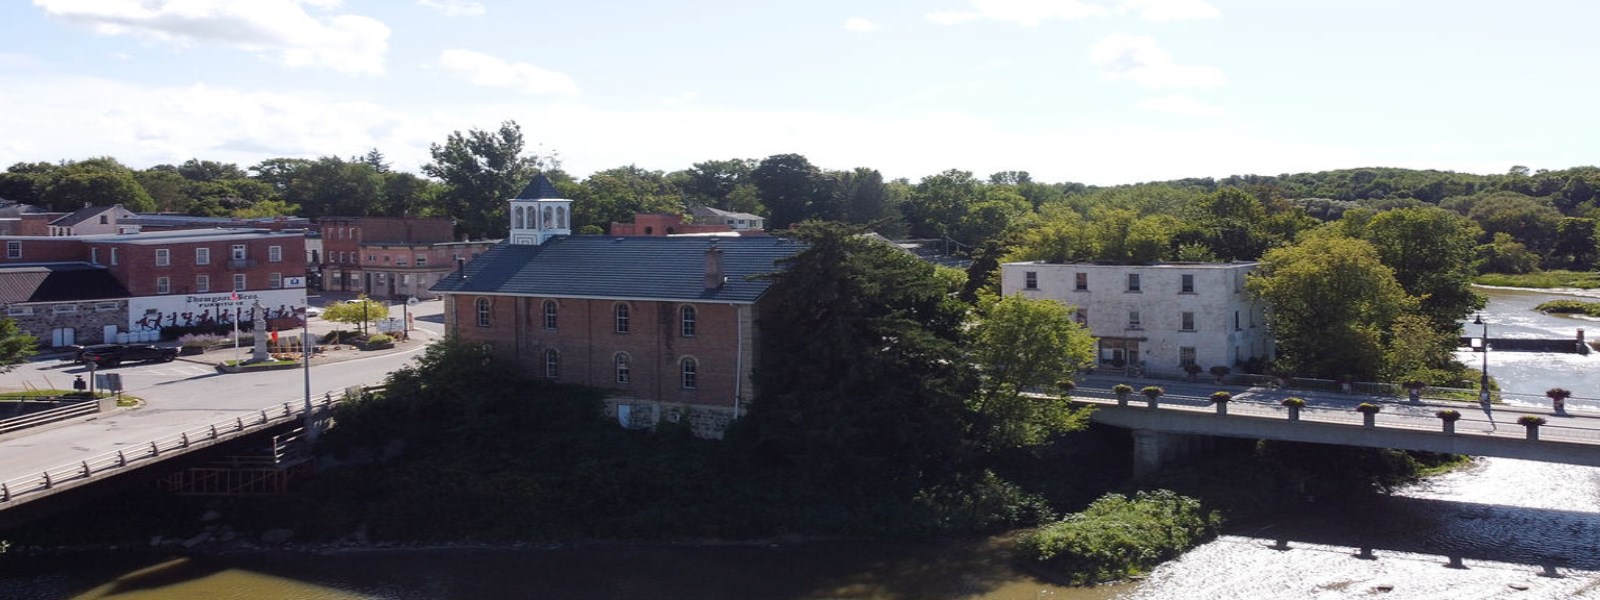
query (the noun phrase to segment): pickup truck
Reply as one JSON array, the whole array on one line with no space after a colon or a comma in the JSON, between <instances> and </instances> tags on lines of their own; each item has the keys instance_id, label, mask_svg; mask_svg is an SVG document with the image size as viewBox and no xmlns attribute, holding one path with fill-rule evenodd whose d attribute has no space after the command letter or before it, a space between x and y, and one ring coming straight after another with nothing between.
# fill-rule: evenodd
<instances>
[{"instance_id":1,"label":"pickup truck","mask_svg":"<svg viewBox=\"0 0 1600 600\"><path fill-rule=\"evenodd\" d=\"M98 368L114 367L123 362L142 361L151 361L170 362L178 356L178 348L168 348L147 344L100 344L85 347L78 354L78 362L86 364L93 363Z\"/></svg>"}]
</instances>

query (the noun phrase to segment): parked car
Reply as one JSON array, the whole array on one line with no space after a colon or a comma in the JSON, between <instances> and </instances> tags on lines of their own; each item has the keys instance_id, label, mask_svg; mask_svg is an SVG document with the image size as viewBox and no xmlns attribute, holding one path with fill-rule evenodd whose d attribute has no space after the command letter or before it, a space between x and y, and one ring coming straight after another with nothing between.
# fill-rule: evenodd
<instances>
[{"instance_id":1,"label":"parked car","mask_svg":"<svg viewBox=\"0 0 1600 600\"><path fill-rule=\"evenodd\" d=\"M306 317L317 317L321 315L323 310L321 307L313 306L307 306L305 310Z\"/></svg>"},{"instance_id":2,"label":"parked car","mask_svg":"<svg viewBox=\"0 0 1600 600\"><path fill-rule=\"evenodd\" d=\"M149 344L100 344L88 346L78 353L78 361L85 364L93 363L98 368L115 367L123 362L144 361L170 362L177 357L179 349L162 347Z\"/></svg>"}]
</instances>

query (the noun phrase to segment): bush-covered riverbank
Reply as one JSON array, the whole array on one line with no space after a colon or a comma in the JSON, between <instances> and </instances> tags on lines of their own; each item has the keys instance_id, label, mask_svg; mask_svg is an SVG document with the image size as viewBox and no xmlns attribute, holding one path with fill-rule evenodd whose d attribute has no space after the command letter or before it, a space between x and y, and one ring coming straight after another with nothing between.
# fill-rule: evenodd
<instances>
[{"instance_id":1,"label":"bush-covered riverbank","mask_svg":"<svg viewBox=\"0 0 1600 600\"><path fill-rule=\"evenodd\" d=\"M1552 300L1540 304L1534 309L1547 314L1576 314L1594 317L1600 317L1600 302L1594 302L1574 300Z\"/></svg>"},{"instance_id":2,"label":"bush-covered riverbank","mask_svg":"<svg viewBox=\"0 0 1600 600\"><path fill-rule=\"evenodd\" d=\"M1492 273L1479 275L1473 278L1473 283L1477 285L1540 289L1570 288L1583 289L1593 289L1600 288L1600 272L1583 271L1550 270L1516 274Z\"/></svg>"}]
</instances>

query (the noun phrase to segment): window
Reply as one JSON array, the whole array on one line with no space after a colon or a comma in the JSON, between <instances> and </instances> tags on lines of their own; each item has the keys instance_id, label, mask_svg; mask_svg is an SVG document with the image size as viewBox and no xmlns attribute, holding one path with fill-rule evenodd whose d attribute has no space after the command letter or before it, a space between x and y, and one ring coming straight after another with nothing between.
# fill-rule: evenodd
<instances>
[{"instance_id":1,"label":"window","mask_svg":"<svg viewBox=\"0 0 1600 600\"><path fill-rule=\"evenodd\" d=\"M91 248L91 264L100 264L99 257L98 248Z\"/></svg>"},{"instance_id":2,"label":"window","mask_svg":"<svg viewBox=\"0 0 1600 600\"><path fill-rule=\"evenodd\" d=\"M1034 271L1027 271L1025 274L1025 289L1029 289L1031 290L1038 289L1038 274Z\"/></svg>"},{"instance_id":3,"label":"window","mask_svg":"<svg viewBox=\"0 0 1600 600\"><path fill-rule=\"evenodd\" d=\"M408 266L406 258L398 258L395 262L396 265L402 267Z\"/></svg>"},{"instance_id":4,"label":"window","mask_svg":"<svg viewBox=\"0 0 1600 600\"><path fill-rule=\"evenodd\" d=\"M195 249L195 265L210 265L210 248L199 247Z\"/></svg>"},{"instance_id":5,"label":"window","mask_svg":"<svg viewBox=\"0 0 1600 600\"><path fill-rule=\"evenodd\" d=\"M631 360L628 354L624 352L618 353L615 357L615 371L616 383L625 385L630 382L631 376L630 366Z\"/></svg>"},{"instance_id":6,"label":"window","mask_svg":"<svg viewBox=\"0 0 1600 600\"><path fill-rule=\"evenodd\" d=\"M99 224L105 225L109 223L107 215L99 215Z\"/></svg>"},{"instance_id":7,"label":"window","mask_svg":"<svg viewBox=\"0 0 1600 600\"><path fill-rule=\"evenodd\" d=\"M546 300L543 304L543 314L544 328L548 330L553 330L557 329L558 321L558 303L554 300Z\"/></svg>"},{"instance_id":8,"label":"window","mask_svg":"<svg viewBox=\"0 0 1600 600\"><path fill-rule=\"evenodd\" d=\"M278 289L282 288L282 277L281 273L269 273L269 288L274 289Z\"/></svg>"},{"instance_id":9,"label":"window","mask_svg":"<svg viewBox=\"0 0 1600 600\"><path fill-rule=\"evenodd\" d=\"M242 244L236 244L231 246L231 253L230 255L233 260L245 260L247 257L246 250L246 246Z\"/></svg>"},{"instance_id":10,"label":"window","mask_svg":"<svg viewBox=\"0 0 1600 600\"><path fill-rule=\"evenodd\" d=\"M615 333L628 333L630 329L630 312L629 305L625 303L619 303L614 307L615 325Z\"/></svg>"},{"instance_id":11,"label":"window","mask_svg":"<svg viewBox=\"0 0 1600 600\"><path fill-rule=\"evenodd\" d=\"M559 352L554 349L546 349L544 355L544 377L551 379L555 379L559 377L560 371L560 359Z\"/></svg>"},{"instance_id":12,"label":"window","mask_svg":"<svg viewBox=\"0 0 1600 600\"><path fill-rule=\"evenodd\" d=\"M196 293L209 293L209 276L202 274L196 276Z\"/></svg>"},{"instance_id":13,"label":"window","mask_svg":"<svg viewBox=\"0 0 1600 600\"><path fill-rule=\"evenodd\" d=\"M1196 347L1180 347L1179 351L1180 357L1180 367L1196 364Z\"/></svg>"},{"instance_id":14,"label":"window","mask_svg":"<svg viewBox=\"0 0 1600 600\"><path fill-rule=\"evenodd\" d=\"M170 266L170 250L165 248L155 249L155 266Z\"/></svg>"},{"instance_id":15,"label":"window","mask_svg":"<svg viewBox=\"0 0 1600 600\"><path fill-rule=\"evenodd\" d=\"M20 241L7 241L7 258L12 259L18 259L22 257L22 246Z\"/></svg>"},{"instance_id":16,"label":"window","mask_svg":"<svg viewBox=\"0 0 1600 600\"><path fill-rule=\"evenodd\" d=\"M100 302L95 304L95 312L112 312L117 311L120 307L119 303L115 302Z\"/></svg>"},{"instance_id":17,"label":"window","mask_svg":"<svg viewBox=\"0 0 1600 600\"><path fill-rule=\"evenodd\" d=\"M697 374L698 368L697 361L693 358L686 358L681 360L681 385L682 389L691 390L697 389Z\"/></svg>"},{"instance_id":18,"label":"window","mask_svg":"<svg viewBox=\"0 0 1600 600\"><path fill-rule=\"evenodd\" d=\"M1142 328L1141 321L1141 316L1139 311L1130 311L1128 314L1128 329L1138 330Z\"/></svg>"},{"instance_id":19,"label":"window","mask_svg":"<svg viewBox=\"0 0 1600 600\"><path fill-rule=\"evenodd\" d=\"M1180 329L1183 331L1195 331L1195 316L1193 312L1181 312L1181 325Z\"/></svg>"},{"instance_id":20,"label":"window","mask_svg":"<svg viewBox=\"0 0 1600 600\"><path fill-rule=\"evenodd\" d=\"M1141 287L1140 274L1134 273L1127 274L1127 292L1141 292Z\"/></svg>"},{"instance_id":21,"label":"window","mask_svg":"<svg viewBox=\"0 0 1600 600\"><path fill-rule=\"evenodd\" d=\"M1087 291L1088 287L1087 272L1079 272L1075 274L1075 291Z\"/></svg>"},{"instance_id":22,"label":"window","mask_svg":"<svg viewBox=\"0 0 1600 600\"><path fill-rule=\"evenodd\" d=\"M112 247L110 250L110 265L115 266L119 264L119 255L118 248Z\"/></svg>"},{"instance_id":23,"label":"window","mask_svg":"<svg viewBox=\"0 0 1600 600\"><path fill-rule=\"evenodd\" d=\"M427 267L427 261L426 256L422 255L417 255L414 262L416 267Z\"/></svg>"},{"instance_id":24,"label":"window","mask_svg":"<svg viewBox=\"0 0 1600 600\"><path fill-rule=\"evenodd\" d=\"M166 294L170 293L170 282L168 277L156 277L156 294Z\"/></svg>"},{"instance_id":25,"label":"window","mask_svg":"<svg viewBox=\"0 0 1600 600\"><path fill-rule=\"evenodd\" d=\"M235 274L233 277L233 291L241 291L247 288L246 274Z\"/></svg>"},{"instance_id":26,"label":"window","mask_svg":"<svg viewBox=\"0 0 1600 600\"><path fill-rule=\"evenodd\" d=\"M268 261L273 263L282 262L282 246L269 246L268 253Z\"/></svg>"},{"instance_id":27,"label":"window","mask_svg":"<svg viewBox=\"0 0 1600 600\"><path fill-rule=\"evenodd\" d=\"M7 308L7 316L29 316L33 315L33 308L28 306L12 306Z\"/></svg>"},{"instance_id":28,"label":"window","mask_svg":"<svg viewBox=\"0 0 1600 600\"><path fill-rule=\"evenodd\" d=\"M1181 284L1180 293L1187 294L1191 294L1195 293L1194 284L1194 275L1190 274L1183 274L1181 277Z\"/></svg>"},{"instance_id":29,"label":"window","mask_svg":"<svg viewBox=\"0 0 1600 600\"><path fill-rule=\"evenodd\" d=\"M1234 316L1234 326L1236 331L1240 330L1241 328L1240 312L1236 310Z\"/></svg>"},{"instance_id":30,"label":"window","mask_svg":"<svg viewBox=\"0 0 1600 600\"><path fill-rule=\"evenodd\" d=\"M696 328L697 312L694 306L683 306L680 310L681 334L684 337L692 337L696 335Z\"/></svg>"},{"instance_id":31,"label":"window","mask_svg":"<svg viewBox=\"0 0 1600 600\"><path fill-rule=\"evenodd\" d=\"M1078 308L1074 315L1076 322L1080 325L1087 327L1088 323L1088 314L1086 308Z\"/></svg>"},{"instance_id":32,"label":"window","mask_svg":"<svg viewBox=\"0 0 1600 600\"><path fill-rule=\"evenodd\" d=\"M477 325L481 327L491 327L491 322L490 301L486 298L478 298L476 301Z\"/></svg>"},{"instance_id":33,"label":"window","mask_svg":"<svg viewBox=\"0 0 1600 600\"><path fill-rule=\"evenodd\" d=\"M57 305L52 307L52 314L74 314L78 312L78 307L74 304L68 304L66 305Z\"/></svg>"}]
</instances>

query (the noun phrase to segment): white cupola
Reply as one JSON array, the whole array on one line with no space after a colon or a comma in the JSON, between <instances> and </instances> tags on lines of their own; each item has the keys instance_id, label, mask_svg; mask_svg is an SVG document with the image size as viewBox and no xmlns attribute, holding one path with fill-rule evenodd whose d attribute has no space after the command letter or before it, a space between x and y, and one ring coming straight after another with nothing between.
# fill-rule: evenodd
<instances>
[{"instance_id":1,"label":"white cupola","mask_svg":"<svg viewBox=\"0 0 1600 600\"><path fill-rule=\"evenodd\" d=\"M520 193L509 201L510 243L520 245L540 245L553 236L571 235L570 216L571 200L562 198L550 180L541 173L533 179Z\"/></svg>"}]
</instances>

